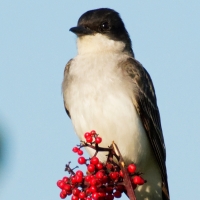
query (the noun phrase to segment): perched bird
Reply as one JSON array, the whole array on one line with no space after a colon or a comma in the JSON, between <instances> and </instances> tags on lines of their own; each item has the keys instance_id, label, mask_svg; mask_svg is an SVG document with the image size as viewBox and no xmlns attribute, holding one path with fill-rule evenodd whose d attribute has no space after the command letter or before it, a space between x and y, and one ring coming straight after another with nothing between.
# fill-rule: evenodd
<instances>
[{"instance_id":1,"label":"perched bird","mask_svg":"<svg viewBox=\"0 0 200 200\"><path fill-rule=\"evenodd\" d=\"M137 187L135 192L137 200L169 200L169 195L166 166L166 152L161 125L160 116L153 84L150 76L144 67L135 59L129 35L122 20L117 12L111 9L105 8L87 11L79 18L77 26L69 30L77 35L77 43L78 55L69 61L65 67L63 84L62 85L65 109L72 121L75 131L81 140L84 140L84 133L94 129L103 139L102 146L107 147L114 141L118 146L126 164L135 163L139 171L144 173L143 176L147 181L144 185ZM103 152L97 155L103 161L107 159ZM88 149L89 153L94 154L93 150Z\"/></svg>"}]
</instances>

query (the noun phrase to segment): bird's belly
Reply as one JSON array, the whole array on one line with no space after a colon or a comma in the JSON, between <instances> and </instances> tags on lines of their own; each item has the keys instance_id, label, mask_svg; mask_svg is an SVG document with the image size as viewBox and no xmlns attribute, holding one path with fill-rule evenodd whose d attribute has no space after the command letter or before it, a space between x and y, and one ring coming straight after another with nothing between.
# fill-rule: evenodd
<instances>
[{"instance_id":1,"label":"bird's belly","mask_svg":"<svg viewBox=\"0 0 200 200\"><path fill-rule=\"evenodd\" d=\"M127 163L133 162L137 164L141 171L145 170L148 165L151 150L148 139L141 121L137 113L130 97L122 87L114 88L110 85L105 85L97 90L94 85L90 87L88 85L80 84L78 90L77 89L72 92L73 96L70 103L70 112L73 124L76 132L80 139L83 140L84 133L89 131L94 130L102 137L101 147L108 147L114 141L118 146L120 151L124 158ZM98 155L101 160L105 160L106 158L105 153L99 153ZM87 150L92 156L94 152L91 148Z\"/></svg>"}]
</instances>

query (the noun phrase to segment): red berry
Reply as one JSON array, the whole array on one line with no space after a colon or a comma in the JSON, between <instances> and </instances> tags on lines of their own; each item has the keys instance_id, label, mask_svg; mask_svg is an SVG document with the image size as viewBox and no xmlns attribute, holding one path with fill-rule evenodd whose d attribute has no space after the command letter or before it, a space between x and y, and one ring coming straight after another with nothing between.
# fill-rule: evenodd
<instances>
[{"instance_id":1,"label":"red berry","mask_svg":"<svg viewBox=\"0 0 200 200\"><path fill-rule=\"evenodd\" d=\"M66 191L68 193L66 194L70 196L72 194L72 190Z\"/></svg>"},{"instance_id":2,"label":"red berry","mask_svg":"<svg viewBox=\"0 0 200 200\"><path fill-rule=\"evenodd\" d=\"M73 176L71 178L71 183L74 184L76 183L76 178L77 177Z\"/></svg>"},{"instance_id":3,"label":"red berry","mask_svg":"<svg viewBox=\"0 0 200 200\"><path fill-rule=\"evenodd\" d=\"M89 183L92 177L90 176L92 175L88 175L85 177L85 181Z\"/></svg>"},{"instance_id":4,"label":"red berry","mask_svg":"<svg viewBox=\"0 0 200 200\"><path fill-rule=\"evenodd\" d=\"M121 197L121 192L120 191L116 191L113 193L114 197L119 198Z\"/></svg>"},{"instance_id":5,"label":"red berry","mask_svg":"<svg viewBox=\"0 0 200 200\"><path fill-rule=\"evenodd\" d=\"M100 144L102 142L102 138L100 137L96 137L95 139L95 143L98 144Z\"/></svg>"},{"instance_id":6,"label":"red berry","mask_svg":"<svg viewBox=\"0 0 200 200\"><path fill-rule=\"evenodd\" d=\"M100 188L98 189L99 199L103 199L101 200L105 199L106 195L106 189L104 188Z\"/></svg>"},{"instance_id":7,"label":"red berry","mask_svg":"<svg viewBox=\"0 0 200 200\"><path fill-rule=\"evenodd\" d=\"M112 180L117 180L119 176L119 173L117 172L111 172L109 175Z\"/></svg>"},{"instance_id":8,"label":"red berry","mask_svg":"<svg viewBox=\"0 0 200 200\"><path fill-rule=\"evenodd\" d=\"M103 184L109 183L108 182L108 176L104 175L101 181Z\"/></svg>"},{"instance_id":9,"label":"red berry","mask_svg":"<svg viewBox=\"0 0 200 200\"><path fill-rule=\"evenodd\" d=\"M60 182L61 184L62 180L58 180L57 183L56 183L59 188L60 186Z\"/></svg>"},{"instance_id":10,"label":"red berry","mask_svg":"<svg viewBox=\"0 0 200 200\"><path fill-rule=\"evenodd\" d=\"M79 149L78 147L73 147L72 151L75 153L77 153Z\"/></svg>"},{"instance_id":11,"label":"red berry","mask_svg":"<svg viewBox=\"0 0 200 200\"><path fill-rule=\"evenodd\" d=\"M113 187L109 186L106 187L106 192L110 194L114 193L113 192Z\"/></svg>"},{"instance_id":12,"label":"red berry","mask_svg":"<svg viewBox=\"0 0 200 200\"><path fill-rule=\"evenodd\" d=\"M82 150L78 150L77 154L78 152L78 155L83 155L83 151Z\"/></svg>"},{"instance_id":13,"label":"red berry","mask_svg":"<svg viewBox=\"0 0 200 200\"><path fill-rule=\"evenodd\" d=\"M95 156L91 158L90 163L94 165L97 165L99 163L99 159Z\"/></svg>"},{"instance_id":14,"label":"red berry","mask_svg":"<svg viewBox=\"0 0 200 200\"><path fill-rule=\"evenodd\" d=\"M81 170L77 170L79 171L76 171L76 175L79 176L83 176L83 172Z\"/></svg>"},{"instance_id":15,"label":"red berry","mask_svg":"<svg viewBox=\"0 0 200 200\"><path fill-rule=\"evenodd\" d=\"M96 192L95 191L92 195L92 198L95 200L97 200L99 198L99 194Z\"/></svg>"},{"instance_id":16,"label":"red berry","mask_svg":"<svg viewBox=\"0 0 200 200\"><path fill-rule=\"evenodd\" d=\"M138 176L134 176L132 180L134 184L138 185L142 185L146 182L145 181L142 177Z\"/></svg>"},{"instance_id":17,"label":"red berry","mask_svg":"<svg viewBox=\"0 0 200 200\"><path fill-rule=\"evenodd\" d=\"M85 164L86 163L86 159L83 157L79 157L78 159L78 163L81 164Z\"/></svg>"},{"instance_id":18,"label":"red berry","mask_svg":"<svg viewBox=\"0 0 200 200\"><path fill-rule=\"evenodd\" d=\"M91 173L93 173L95 170L95 166L93 164L89 164L87 167L87 170Z\"/></svg>"},{"instance_id":19,"label":"red berry","mask_svg":"<svg viewBox=\"0 0 200 200\"><path fill-rule=\"evenodd\" d=\"M85 139L89 136L91 136L91 133L87 132L84 134Z\"/></svg>"},{"instance_id":20,"label":"red berry","mask_svg":"<svg viewBox=\"0 0 200 200\"><path fill-rule=\"evenodd\" d=\"M85 191L87 196L90 194L91 194L90 188L87 188Z\"/></svg>"},{"instance_id":21,"label":"red berry","mask_svg":"<svg viewBox=\"0 0 200 200\"><path fill-rule=\"evenodd\" d=\"M84 199L86 196L85 192L80 192L79 197L80 199Z\"/></svg>"},{"instance_id":22,"label":"red berry","mask_svg":"<svg viewBox=\"0 0 200 200\"><path fill-rule=\"evenodd\" d=\"M65 189L64 188L61 192L65 195L67 195L67 193Z\"/></svg>"},{"instance_id":23,"label":"red berry","mask_svg":"<svg viewBox=\"0 0 200 200\"><path fill-rule=\"evenodd\" d=\"M101 199L105 199L106 193L102 191L103 192L98 192L99 198Z\"/></svg>"},{"instance_id":24,"label":"red berry","mask_svg":"<svg viewBox=\"0 0 200 200\"><path fill-rule=\"evenodd\" d=\"M97 185L97 180L94 178L93 177L90 181L90 185L94 186Z\"/></svg>"},{"instance_id":25,"label":"red berry","mask_svg":"<svg viewBox=\"0 0 200 200\"><path fill-rule=\"evenodd\" d=\"M79 200L79 197L74 195L72 195L71 200Z\"/></svg>"},{"instance_id":26,"label":"red berry","mask_svg":"<svg viewBox=\"0 0 200 200\"><path fill-rule=\"evenodd\" d=\"M128 172L131 173L135 173L136 169L136 165L134 164L129 164L129 166L127 168Z\"/></svg>"},{"instance_id":27,"label":"red berry","mask_svg":"<svg viewBox=\"0 0 200 200\"><path fill-rule=\"evenodd\" d=\"M69 184L65 184L64 186L64 190L69 191L71 191L71 186Z\"/></svg>"},{"instance_id":28,"label":"red berry","mask_svg":"<svg viewBox=\"0 0 200 200\"><path fill-rule=\"evenodd\" d=\"M113 169L113 165L110 163L106 163L106 167L108 170L112 170Z\"/></svg>"},{"instance_id":29,"label":"red berry","mask_svg":"<svg viewBox=\"0 0 200 200\"><path fill-rule=\"evenodd\" d=\"M96 186L91 186L90 188L90 192L93 193L97 191L97 190Z\"/></svg>"},{"instance_id":30,"label":"red berry","mask_svg":"<svg viewBox=\"0 0 200 200\"><path fill-rule=\"evenodd\" d=\"M67 194L68 193L64 190L63 189L60 193L60 198L64 199L65 197L66 199Z\"/></svg>"},{"instance_id":31,"label":"red berry","mask_svg":"<svg viewBox=\"0 0 200 200\"><path fill-rule=\"evenodd\" d=\"M75 196L79 196L80 192L81 191L77 188L74 188L72 191L73 195Z\"/></svg>"},{"instance_id":32,"label":"red berry","mask_svg":"<svg viewBox=\"0 0 200 200\"><path fill-rule=\"evenodd\" d=\"M62 181L63 180L66 184L69 180L69 178L68 177L63 177Z\"/></svg>"},{"instance_id":33,"label":"red berry","mask_svg":"<svg viewBox=\"0 0 200 200\"><path fill-rule=\"evenodd\" d=\"M114 198L115 197L111 194L106 195L106 198L104 199L109 200L113 200Z\"/></svg>"},{"instance_id":34,"label":"red berry","mask_svg":"<svg viewBox=\"0 0 200 200\"><path fill-rule=\"evenodd\" d=\"M99 170L103 169L103 165L100 161L97 165L96 163L96 168Z\"/></svg>"},{"instance_id":35,"label":"red berry","mask_svg":"<svg viewBox=\"0 0 200 200\"><path fill-rule=\"evenodd\" d=\"M104 177L104 173L102 171L98 171L96 174L96 178L101 179Z\"/></svg>"},{"instance_id":36,"label":"red berry","mask_svg":"<svg viewBox=\"0 0 200 200\"><path fill-rule=\"evenodd\" d=\"M91 136L87 136L89 137L86 137L86 142L91 143L92 143L93 139Z\"/></svg>"},{"instance_id":37,"label":"red berry","mask_svg":"<svg viewBox=\"0 0 200 200\"><path fill-rule=\"evenodd\" d=\"M63 180L59 180L57 183L57 185L60 189L64 189L65 183Z\"/></svg>"},{"instance_id":38,"label":"red berry","mask_svg":"<svg viewBox=\"0 0 200 200\"><path fill-rule=\"evenodd\" d=\"M83 176L74 176L76 177L76 181L77 183L81 183L83 180Z\"/></svg>"},{"instance_id":39,"label":"red berry","mask_svg":"<svg viewBox=\"0 0 200 200\"><path fill-rule=\"evenodd\" d=\"M123 185L119 185L115 186L115 188L116 190L121 192L121 193L125 191L125 186Z\"/></svg>"},{"instance_id":40,"label":"red berry","mask_svg":"<svg viewBox=\"0 0 200 200\"><path fill-rule=\"evenodd\" d=\"M90 133L92 134L90 135L95 135L96 133L95 129L94 131L93 129Z\"/></svg>"}]
</instances>

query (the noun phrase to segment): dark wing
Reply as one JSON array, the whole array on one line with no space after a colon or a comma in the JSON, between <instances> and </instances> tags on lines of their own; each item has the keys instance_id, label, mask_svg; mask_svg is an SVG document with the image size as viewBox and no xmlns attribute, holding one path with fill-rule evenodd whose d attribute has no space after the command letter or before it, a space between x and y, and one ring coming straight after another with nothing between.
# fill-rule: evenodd
<instances>
[{"instance_id":1,"label":"dark wing","mask_svg":"<svg viewBox=\"0 0 200 200\"><path fill-rule=\"evenodd\" d=\"M163 183L162 186L163 196L163 200L169 200L169 194L167 178L167 174L165 162L166 160L166 153L163 135L161 125L159 110L157 106L156 96L153 84L149 74L141 64L133 58L130 58L125 61L127 62L122 63L122 68L125 73L127 73L134 85L134 92L136 100L133 102L136 109L141 118L143 124L149 139L158 163L161 170Z\"/></svg>"},{"instance_id":2,"label":"dark wing","mask_svg":"<svg viewBox=\"0 0 200 200\"><path fill-rule=\"evenodd\" d=\"M62 89L64 95L64 90L67 84L68 80L68 76L70 68L71 63L73 59L70 59L66 65L64 71L64 79L62 85ZM71 117L69 111L66 105L65 101L64 99L64 104L66 112L69 117L70 119Z\"/></svg>"}]
</instances>

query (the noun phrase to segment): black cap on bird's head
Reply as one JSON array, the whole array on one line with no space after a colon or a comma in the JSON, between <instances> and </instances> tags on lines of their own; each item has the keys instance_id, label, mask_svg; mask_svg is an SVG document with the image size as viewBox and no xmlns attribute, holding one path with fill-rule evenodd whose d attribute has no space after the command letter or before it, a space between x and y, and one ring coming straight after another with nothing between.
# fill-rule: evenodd
<instances>
[{"instance_id":1,"label":"black cap on bird's head","mask_svg":"<svg viewBox=\"0 0 200 200\"><path fill-rule=\"evenodd\" d=\"M99 33L106 36L111 40L120 41L125 43L125 49L123 50L127 51L133 55L132 47L130 38L122 20L117 12L111 9L105 8L101 8L99 9L91 10L86 12L80 17L78 21L78 25L75 27L73 27L69 30L74 33L79 37L81 37L87 35L94 35L97 33Z\"/></svg>"}]
</instances>

